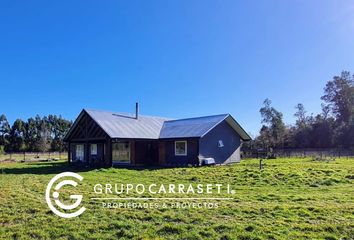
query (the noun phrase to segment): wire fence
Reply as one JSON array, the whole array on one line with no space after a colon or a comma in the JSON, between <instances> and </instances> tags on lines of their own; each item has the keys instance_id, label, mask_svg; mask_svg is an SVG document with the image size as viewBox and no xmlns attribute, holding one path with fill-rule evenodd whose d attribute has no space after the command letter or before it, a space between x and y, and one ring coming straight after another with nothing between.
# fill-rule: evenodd
<instances>
[{"instance_id":1,"label":"wire fence","mask_svg":"<svg viewBox=\"0 0 354 240\"><path fill-rule=\"evenodd\" d=\"M66 160L68 155L67 152L21 152L18 152L14 153L10 153L0 154L0 162L32 162L51 161Z\"/></svg>"},{"instance_id":2,"label":"wire fence","mask_svg":"<svg viewBox=\"0 0 354 240\"><path fill-rule=\"evenodd\" d=\"M242 158L265 158L268 156L281 157L286 158L299 157L303 158L308 157L317 158L315 157L324 158L329 158L354 157L354 149L332 148L321 149L317 148L306 149L305 147L301 149L273 149L271 153L268 151L262 149L252 150L246 150L242 151Z\"/></svg>"}]
</instances>

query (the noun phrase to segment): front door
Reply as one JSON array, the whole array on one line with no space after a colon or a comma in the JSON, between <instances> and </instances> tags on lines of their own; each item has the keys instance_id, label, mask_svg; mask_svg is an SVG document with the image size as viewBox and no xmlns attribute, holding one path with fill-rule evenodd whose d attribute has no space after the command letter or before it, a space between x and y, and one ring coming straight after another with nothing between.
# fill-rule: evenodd
<instances>
[{"instance_id":1,"label":"front door","mask_svg":"<svg viewBox=\"0 0 354 240\"><path fill-rule=\"evenodd\" d=\"M127 141L120 141L122 142L112 143L112 163L115 164L130 164L130 155L131 157L130 150L130 143Z\"/></svg>"}]
</instances>

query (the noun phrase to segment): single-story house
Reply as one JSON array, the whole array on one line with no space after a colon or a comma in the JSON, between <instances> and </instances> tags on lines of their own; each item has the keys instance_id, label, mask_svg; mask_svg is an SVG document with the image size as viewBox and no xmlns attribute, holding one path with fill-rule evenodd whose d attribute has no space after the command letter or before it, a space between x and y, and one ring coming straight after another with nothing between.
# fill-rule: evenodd
<instances>
[{"instance_id":1,"label":"single-story house","mask_svg":"<svg viewBox=\"0 0 354 240\"><path fill-rule=\"evenodd\" d=\"M226 164L240 161L240 150L242 142L252 139L230 114L226 114L173 120L164 118L139 115L137 104L135 115L110 112L104 111L83 109L64 138L68 145L68 162L73 163L82 163L86 165L108 167L118 165L176 166L201 165L203 159L214 159L216 164Z\"/></svg>"}]
</instances>

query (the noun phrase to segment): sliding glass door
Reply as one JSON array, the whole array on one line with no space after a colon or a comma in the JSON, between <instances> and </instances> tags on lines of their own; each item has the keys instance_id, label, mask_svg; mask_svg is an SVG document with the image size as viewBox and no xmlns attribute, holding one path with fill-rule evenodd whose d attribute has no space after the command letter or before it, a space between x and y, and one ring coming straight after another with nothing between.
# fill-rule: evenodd
<instances>
[{"instance_id":1,"label":"sliding glass door","mask_svg":"<svg viewBox=\"0 0 354 240\"><path fill-rule=\"evenodd\" d=\"M130 143L127 141L121 141L123 142L112 143L112 160L113 164L117 164L121 163L128 164L130 163Z\"/></svg>"}]
</instances>

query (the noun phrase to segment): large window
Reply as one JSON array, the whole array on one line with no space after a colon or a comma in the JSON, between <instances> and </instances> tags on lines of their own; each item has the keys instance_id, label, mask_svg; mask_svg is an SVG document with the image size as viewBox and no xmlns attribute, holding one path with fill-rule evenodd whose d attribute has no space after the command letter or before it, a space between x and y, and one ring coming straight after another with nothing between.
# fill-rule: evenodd
<instances>
[{"instance_id":1,"label":"large window","mask_svg":"<svg viewBox=\"0 0 354 240\"><path fill-rule=\"evenodd\" d=\"M113 143L112 146L112 159L113 163L130 163L130 146L129 142L119 142L117 143Z\"/></svg>"},{"instance_id":2,"label":"large window","mask_svg":"<svg viewBox=\"0 0 354 240\"><path fill-rule=\"evenodd\" d=\"M81 145L76 145L76 160L81 161L85 160L84 159L84 145L80 144Z\"/></svg>"},{"instance_id":3,"label":"large window","mask_svg":"<svg viewBox=\"0 0 354 240\"><path fill-rule=\"evenodd\" d=\"M175 141L175 155L178 156L187 156L187 141Z\"/></svg>"},{"instance_id":4,"label":"large window","mask_svg":"<svg viewBox=\"0 0 354 240\"><path fill-rule=\"evenodd\" d=\"M97 155L97 144L91 144L91 155Z\"/></svg>"}]
</instances>

